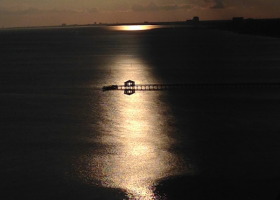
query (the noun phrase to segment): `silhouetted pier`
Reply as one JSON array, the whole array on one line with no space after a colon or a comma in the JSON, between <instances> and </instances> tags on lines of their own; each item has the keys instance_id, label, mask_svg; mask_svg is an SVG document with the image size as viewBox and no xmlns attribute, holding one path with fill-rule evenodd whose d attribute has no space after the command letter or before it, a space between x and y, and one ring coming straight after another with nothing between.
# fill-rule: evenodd
<instances>
[{"instance_id":1,"label":"silhouetted pier","mask_svg":"<svg viewBox=\"0 0 280 200\"><path fill-rule=\"evenodd\" d=\"M135 93L137 91L151 91L164 90L174 89L195 88L259 88L276 87L280 87L280 82L278 83L253 83L255 82L249 83L196 83L176 84L135 84L135 82L130 80L129 80L124 83L124 85L111 85L102 87L103 91L116 90L120 90L124 91L124 94L130 95Z\"/></svg>"}]
</instances>

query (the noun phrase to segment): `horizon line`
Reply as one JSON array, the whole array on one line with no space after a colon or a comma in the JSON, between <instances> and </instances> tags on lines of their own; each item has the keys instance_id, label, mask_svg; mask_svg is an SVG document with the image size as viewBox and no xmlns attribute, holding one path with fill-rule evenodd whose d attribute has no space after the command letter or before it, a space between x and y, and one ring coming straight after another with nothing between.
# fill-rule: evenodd
<instances>
[{"instance_id":1,"label":"horizon line","mask_svg":"<svg viewBox=\"0 0 280 200\"><path fill-rule=\"evenodd\" d=\"M93 26L108 26L127 25L170 25L175 24L173 25L180 24L186 24L187 26L187 22L190 20L191 21L192 19L186 19L188 20L180 21L161 21L151 22L147 21L141 22L135 22L131 23L127 22L120 23L116 22L117 23L111 23L101 22L90 24L69 24L65 23L53 25L46 25L24 26L6 27L0 27L0 30L9 29L23 29L42 28L54 28L73 27ZM232 21L233 18L235 18L237 17L233 17L230 19L212 19L200 20L200 22L221 22ZM279 18L244 18L244 20L280 20L280 16ZM243 18L242 15L236 18Z\"/></svg>"}]
</instances>

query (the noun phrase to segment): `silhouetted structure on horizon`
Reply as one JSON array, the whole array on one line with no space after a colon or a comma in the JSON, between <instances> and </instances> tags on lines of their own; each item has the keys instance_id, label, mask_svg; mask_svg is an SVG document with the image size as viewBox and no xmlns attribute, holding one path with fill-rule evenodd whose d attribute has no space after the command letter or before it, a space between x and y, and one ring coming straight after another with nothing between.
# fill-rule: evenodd
<instances>
[{"instance_id":1,"label":"silhouetted structure on horizon","mask_svg":"<svg viewBox=\"0 0 280 200\"><path fill-rule=\"evenodd\" d=\"M193 17L192 21L195 23L199 23L200 20L198 16L194 16L196 17Z\"/></svg>"},{"instance_id":2,"label":"silhouetted structure on horizon","mask_svg":"<svg viewBox=\"0 0 280 200\"><path fill-rule=\"evenodd\" d=\"M186 23L192 25L198 25L200 21L199 17L198 16L194 16L196 17L193 17L193 19L187 20Z\"/></svg>"}]
</instances>

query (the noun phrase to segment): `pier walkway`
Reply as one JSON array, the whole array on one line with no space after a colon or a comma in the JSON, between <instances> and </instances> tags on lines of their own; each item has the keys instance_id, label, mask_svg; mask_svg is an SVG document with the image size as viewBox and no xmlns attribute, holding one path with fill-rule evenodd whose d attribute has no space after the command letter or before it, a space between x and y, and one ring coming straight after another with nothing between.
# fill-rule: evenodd
<instances>
[{"instance_id":1,"label":"pier walkway","mask_svg":"<svg viewBox=\"0 0 280 200\"><path fill-rule=\"evenodd\" d=\"M137 91L151 91L164 90L174 89L195 88L257 88L276 87L280 87L280 82L278 83L253 83L255 82L249 83L196 83L176 84L135 84L135 82L130 80L129 80L124 83L124 85L113 85L105 86L101 89L104 91L115 90L120 90L124 91L124 94L130 95L135 93Z\"/></svg>"}]
</instances>

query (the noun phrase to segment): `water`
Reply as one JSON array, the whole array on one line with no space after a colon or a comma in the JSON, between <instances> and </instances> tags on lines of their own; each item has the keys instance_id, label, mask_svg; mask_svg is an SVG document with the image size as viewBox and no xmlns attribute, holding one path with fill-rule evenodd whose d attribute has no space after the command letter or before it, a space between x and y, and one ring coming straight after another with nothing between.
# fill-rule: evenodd
<instances>
[{"instance_id":1,"label":"water","mask_svg":"<svg viewBox=\"0 0 280 200\"><path fill-rule=\"evenodd\" d=\"M237 34L215 30L172 26L170 27L154 27L150 30L132 31L119 30L114 27L88 27L4 30L0 31L1 56L0 65L1 96L0 100L1 118L1 185L4 190L5 199L17 199L25 197L31 199L165 199L179 199L171 196L175 191L189 198L191 192L182 187L182 181L173 181L173 177L183 177L184 181L193 179L212 180L211 184L216 185L214 180L224 180L244 182L251 180L259 181L259 185L252 187L254 192L242 192L244 199L263 196L274 200L278 194L279 181L269 185L269 189L262 187L267 180L279 180L279 143L280 139L278 122L280 118L279 88L227 88L193 89L170 91L137 92L129 97L120 91L101 92L102 85L119 84L130 79L143 84L150 83L279 82L280 46L280 39ZM258 192L261 186L263 193Z\"/></svg>"}]
</instances>

